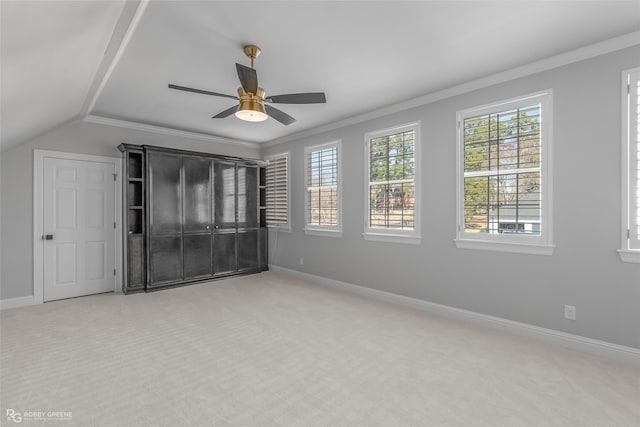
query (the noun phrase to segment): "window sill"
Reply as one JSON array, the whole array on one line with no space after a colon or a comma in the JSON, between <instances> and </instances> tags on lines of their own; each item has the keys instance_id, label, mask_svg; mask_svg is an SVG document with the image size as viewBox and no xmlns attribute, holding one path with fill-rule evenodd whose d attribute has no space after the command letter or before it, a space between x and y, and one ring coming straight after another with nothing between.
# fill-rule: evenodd
<instances>
[{"instance_id":1,"label":"window sill","mask_svg":"<svg viewBox=\"0 0 640 427\"><path fill-rule=\"evenodd\" d=\"M620 257L621 261L631 263L640 263L640 250L625 250L621 249L617 251Z\"/></svg>"},{"instance_id":2,"label":"window sill","mask_svg":"<svg viewBox=\"0 0 640 427\"><path fill-rule=\"evenodd\" d=\"M291 232L291 228L289 225L285 226L281 226L277 225L279 226L269 226L267 227L269 231L276 232L285 232L289 233Z\"/></svg>"},{"instance_id":3,"label":"window sill","mask_svg":"<svg viewBox=\"0 0 640 427\"><path fill-rule=\"evenodd\" d=\"M364 232L363 236L365 240L374 241L394 243L407 244L421 244L421 237L419 236L404 235L396 234L376 233Z\"/></svg>"},{"instance_id":4,"label":"window sill","mask_svg":"<svg viewBox=\"0 0 640 427\"><path fill-rule=\"evenodd\" d=\"M306 235L317 236L321 236L341 238L343 234L344 233L340 230L320 229L309 228L305 228L304 231Z\"/></svg>"},{"instance_id":5,"label":"window sill","mask_svg":"<svg viewBox=\"0 0 640 427\"><path fill-rule=\"evenodd\" d=\"M469 249L495 251L527 254L540 255L544 255L548 256L552 255L555 249L555 245L537 245L508 242L500 242L460 239L454 239L457 248L462 249Z\"/></svg>"}]
</instances>

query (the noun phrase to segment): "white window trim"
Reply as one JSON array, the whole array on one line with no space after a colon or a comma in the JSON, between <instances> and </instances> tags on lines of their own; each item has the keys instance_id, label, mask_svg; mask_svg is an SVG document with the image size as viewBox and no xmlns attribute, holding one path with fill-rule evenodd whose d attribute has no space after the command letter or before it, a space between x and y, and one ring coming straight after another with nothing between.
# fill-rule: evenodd
<instances>
[{"instance_id":1,"label":"white window trim","mask_svg":"<svg viewBox=\"0 0 640 427\"><path fill-rule=\"evenodd\" d=\"M421 244L420 225L420 195L421 173L420 160L421 122L417 121L380 130L366 133L364 137L364 157L365 161L364 176L364 187L365 191L364 204L364 229L363 236L364 240L405 244ZM369 187L370 171L370 141L376 138L395 134L408 131L414 130L414 230L402 230L375 228L371 228L369 223L370 191Z\"/></svg>"},{"instance_id":2,"label":"white window trim","mask_svg":"<svg viewBox=\"0 0 640 427\"><path fill-rule=\"evenodd\" d=\"M305 182L304 193L305 191L304 199L305 225L304 229L306 235L336 237L342 237L342 157L341 140L337 140L331 142L305 147L304 156L304 172ZM308 193L309 185L308 181L309 174L308 165L309 161L308 157L311 152L332 147L336 147L337 165L337 226L324 226L308 224L309 216Z\"/></svg>"},{"instance_id":3,"label":"white window trim","mask_svg":"<svg viewBox=\"0 0 640 427\"><path fill-rule=\"evenodd\" d=\"M622 198L621 245L618 251L620 257L623 262L636 263L640 263L640 250L631 248L630 235L632 227L631 223L633 204L632 200L633 196L632 192L633 188L631 184L632 177L631 172L636 165L634 160L637 154L634 148L635 141L631 142L631 137L630 130L631 124L630 120L632 111L630 103L631 101L629 93L631 78L640 78L640 67L632 69L623 71L621 82L621 110L622 114L621 127L621 145L622 160L621 167L622 173L621 178Z\"/></svg>"},{"instance_id":4,"label":"white window trim","mask_svg":"<svg viewBox=\"0 0 640 427\"><path fill-rule=\"evenodd\" d=\"M267 161L277 158L285 156L286 158L286 173L287 195L287 221L285 224L267 225L268 231L274 231L291 232L291 184L290 177L291 173L290 168L291 164L290 159L290 152L289 151L285 152L279 153L273 155L265 156L264 160Z\"/></svg>"},{"instance_id":5,"label":"white window trim","mask_svg":"<svg viewBox=\"0 0 640 427\"><path fill-rule=\"evenodd\" d=\"M468 109L457 111L456 178L456 187L457 225L455 243L457 248L531 254L538 255L552 255L555 248L553 241L552 177L553 155L553 89L549 89L527 95ZM471 116L492 113L508 108L526 107L533 102L540 102L543 114L541 130L542 149L541 158L541 187L543 188L541 202L541 216L544 222L541 236L523 236L502 234L498 235L482 235L464 232L464 176L464 130L462 124L465 118Z\"/></svg>"}]
</instances>

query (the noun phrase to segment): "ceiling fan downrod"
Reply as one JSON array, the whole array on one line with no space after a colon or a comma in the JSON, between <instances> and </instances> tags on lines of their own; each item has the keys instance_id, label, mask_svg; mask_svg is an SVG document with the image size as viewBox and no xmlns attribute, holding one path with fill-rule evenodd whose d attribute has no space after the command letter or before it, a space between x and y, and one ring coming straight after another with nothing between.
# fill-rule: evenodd
<instances>
[{"instance_id":1,"label":"ceiling fan downrod","mask_svg":"<svg viewBox=\"0 0 640 427\"><path fill-rule=\"evenodd\" d=\"M251 68L254 68L254 61L257 56L261 53L261 49L256 45L251 44L250 45L246 45L243 49L245 54L250 58L251 62Z\"/></svg>"}]
</instances>

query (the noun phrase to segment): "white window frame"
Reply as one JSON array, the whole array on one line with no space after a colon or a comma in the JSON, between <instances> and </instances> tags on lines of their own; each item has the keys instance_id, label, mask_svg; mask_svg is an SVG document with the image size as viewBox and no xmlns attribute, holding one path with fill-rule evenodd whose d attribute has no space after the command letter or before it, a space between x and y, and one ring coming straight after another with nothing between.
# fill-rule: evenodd
<instances>
[{"instance_id":1,"label":"white window frame","mask_svg":"<svg viewBox=\"0 0 640 427\"><path fill-rule=\"evenodd\" d=\"M640 237L637 232L639 224L636 224L635 199L638 195L633 193L640 190L635 188L638 179L637 174L640 153L636 139L638 130L634 128L637 124L638 110L637 100L638 94L638 80L640 80L640 67L623 71L621 92L622 106L621 110L622 114L622 147L621 151L622 155L622 210L621 233L621 245L618 253L623 262L640 263Z\"/></svg>"},{"instance_id":2,"label":"white window frame","mask_svg":"<svg viewBox=\"0 0 640 427\"><path fill-rule=\"evenodd\" d=\"M457 227L455 242L457 248L522 253L540 255L552 255L555 248L553 241L552 191L553 117L553 91L549 89L544 91L463 110L457 112L456 183ZM464 231L464 128L463 123L466 118L481 115L493 113L520 107L526 107L539 102L542 110L541 123L541 208L542 228L540 236L509 234L488 234L468 233Z\"/></svg>"},{"instance_id":3,"label":"white window frame","mask_svg":"<svg viewBox=\"0 0 640 427\"><path fill-rule=\"evenodd\" d=\"M291 173L290 168L290 152L286 152L265 156L264 160L268 162L268 161L280 158L285 156L286 164L286 183L287 205L287 219L286 223L276 224L272 224L270 225L267 220L267 225L268 229L280 231L291 232L291 186L290 177Z\"/></svg>"},{"instance_id":4,"label":"white window frame","mask_svg":"<svg viewBox=\"0 0 640 427\"><path fill-rule=\"evenodd\" d=\"M342 163L341 140L331 142L312 146L305 147L304 158L305 194L304 201L305 205L304 209L305 213L305 234L319 236L342 237ZM337 224L335 226L327 225L323 225L309 224L310 213L309 208L309 191L310 187L309 176L309 157L312 152L335 147L337 164L336 176L337 180L336 187L337 206L336 213Z\"/></svg>"},{"instance_id":5,"label":"white window frame","mask_svg":"<svg viewBox=\"0 0 640 427\"><path fill-rule=\"evenodd\" d=\"M386 242L408 244L421 244L420 225L421 220L420 213L420 199L421 169L420 165L421 125L421 121L417 121L393 127L366 133L364 139L364 160L365 158L364 177L364 215L365 219L363 236L365 240ZM401 133L413 130L414 134L414 226L413 230L404 230L377 228L370 228L370 141L377 138Z\"/></svg>"}]
</instances>

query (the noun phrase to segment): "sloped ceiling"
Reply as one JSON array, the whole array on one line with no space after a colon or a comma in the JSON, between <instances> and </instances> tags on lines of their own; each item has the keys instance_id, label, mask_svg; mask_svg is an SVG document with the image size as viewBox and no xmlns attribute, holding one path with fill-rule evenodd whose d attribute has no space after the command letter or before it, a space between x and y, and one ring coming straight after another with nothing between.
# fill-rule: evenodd
<instances>
[{"instance_id":1,"label":"sloped ceiling","mask_svg":"<svg viewBox=\"0 0 640 427\"><path fill-rule=\"evenodd\" d=\"M30 139L78 116L84 103L124 5L124 1L85 1L69 2L47 1L2 1L0 3L0 48L1 132L0 139L3 150Z\"/></svg>"},{"instance_id":2,"label":"sloped ceiling","mask_svg":"<svg viewBox=\"0 0 640 427\"><path fill-rule=\"evenodd\" d=\"M77 116L116 125L139 124L257 143L276 140L546 58L640 30L640 1L480 1L270 2L167 1L147 2L2 2L2 149L19 143ZM271 95L296 92L325 91L327 104L277 106L298 120L288 127L272 119L259 123L247 123L232 117L212 119L213 115L234 105L234 100L167 89L168 82L233 95L239 85L234 63L250 64L242 51L243 44L256 43L263 49L255 64L261 86Z\"/></svg>"}]
</instances>

